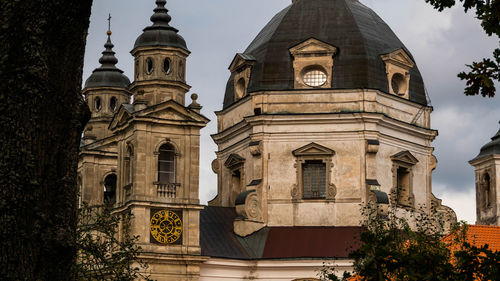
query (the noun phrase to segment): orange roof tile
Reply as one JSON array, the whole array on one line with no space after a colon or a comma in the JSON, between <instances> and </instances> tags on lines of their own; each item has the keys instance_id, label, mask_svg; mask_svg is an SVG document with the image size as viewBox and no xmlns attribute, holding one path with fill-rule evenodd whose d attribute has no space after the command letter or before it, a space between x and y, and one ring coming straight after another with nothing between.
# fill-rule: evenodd
<instances>
[{"instance_id":1,"label":"orange roof tile","mask_svg":"<svg viewBox=\"0 0 500 281\"><path fill-rule=\"evenodd\" d=\"M487 244L489 245L489 249L493 251L500 251L500 226L473 225L469 225L467 233L467 241L473 245L478 247ZM451 241L453 233L443 237L443 241Z\"/></svg>"}]
</instances>

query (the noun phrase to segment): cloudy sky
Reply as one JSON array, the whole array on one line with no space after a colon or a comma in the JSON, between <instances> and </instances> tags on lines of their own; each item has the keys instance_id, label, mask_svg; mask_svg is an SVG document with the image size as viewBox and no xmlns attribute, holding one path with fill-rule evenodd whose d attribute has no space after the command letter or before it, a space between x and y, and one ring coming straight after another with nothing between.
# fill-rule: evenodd
<instances>
[{"instance_id":1,"label":"cloudy sky","mask_svg":"<svg viewBox=\"0 0 500 281\"><path fill-rule=\"evenodd\" d=\"M455 75L465 69L465 64L491 56L492 51L499 43L498 38L488 38L472 14L467 14L459 7L439 13L422 0L359 0L383 18L412 53L422 74L434 108L432 116L432 128L439 130L439 135L434 143L435 153L439 162L433 178L433 189L435 194L456 211L459 219L475 223L474 169L466 162L475 157L481 148L499 129L500 113L500 98L464 97L463 92L464 84ZM213 121L202 131L200 179L200 199L204 204L216 195L216 178L209 165L214 158L216 147L210 137L216 130L216 118L213 112L221 109L224 91L229 74L228 67L235 54L244 50L267 22L279 11L290 4L292 0L168 0L167 7L172 18L171 25L179 29L192 53L188 59L187 80L192 87L191 91L199 94L199 103L204 106L202 113ZM155 6L154 0L96 0L93 7L85 57L84 80L96 68L106 39L108 13L112 14L112 38L119 61L118 65L129 78L133 78L133 59L130 53L136 38L141 34L143 28L151 24L149 19Z\"/></svg>"}]
</instances>

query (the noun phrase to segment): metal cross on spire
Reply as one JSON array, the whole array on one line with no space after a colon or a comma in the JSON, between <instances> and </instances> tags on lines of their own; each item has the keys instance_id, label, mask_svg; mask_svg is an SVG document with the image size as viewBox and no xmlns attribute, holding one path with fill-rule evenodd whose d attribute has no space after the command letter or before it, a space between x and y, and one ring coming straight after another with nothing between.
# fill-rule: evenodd
<instances>
[{"instance_id":1,"label":"metal cross on spire","mask_svg":"<svg viewBox=\"0 0 500 281\"><path fill-rule=\"evenodd\" d=\"M109 12L109 16L107 20L108 20L108 32L107 30L108 35L111 35L111 20L112 18L110 13Z\"/></svg>"}]
</instances>

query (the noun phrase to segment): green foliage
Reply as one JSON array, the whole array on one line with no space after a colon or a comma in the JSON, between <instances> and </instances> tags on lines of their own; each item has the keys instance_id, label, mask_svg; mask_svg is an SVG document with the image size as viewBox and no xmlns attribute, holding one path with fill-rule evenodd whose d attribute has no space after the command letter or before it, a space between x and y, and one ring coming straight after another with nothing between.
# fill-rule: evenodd
<instances>
[{"instance_id":1,"label":"green foliage","mask_svg":"<svg viewBox=\"0 0 500 281\"><path fill-rule=\"evenodd\" d=\"M463 222L455 226L453 230L454 239L450 240L451 246L442 240L443 235L442 222L427 215L423 210L417 211L414 217L416 223L411 228L407 220L397 217L392 211L387 218L378 217L368 206L365 210L365 218L364 225L366 229L360 236L362 244L360 248L350 253L348 257L354 260L354 274L357 279L351 279L351 274L347 273L340 279L335 274L335 268L324 267L320 274L322 280L361 280L371 281L394 280L416 281L425 280L434 280L438 281L445 280L461 281L468 280L498 280L499 272L500 253L489 250L487 246L476 247L467 242L467 225Z\"/></svg>"},{"instance_id":2,"label":"green foliage","mask_svg":"<svg viewBox=\"0 0 500 281\"><path fill-rule=\"evenodd\" d=\"M494 97L496 92L495 82L500 82L500 48L496 48L493 53L493 59L485 58L479 62L474 62L470 65L467 65L469 72L462 72L458 74L459 78L466 81L465 95L476 95L480 94L484 97ZM482 27L488 36L495 35L500 38L500 0L459 0L463 5L465 12L475 9L476 16L481 22ZM440 11L453 6L456 4L456 0L424 0L429 3L436 9Z\"/></svg>"},{"instance_id":3,"label":"green foliage","mask_svg":"<svg viewBox=\"0 0 500 281\"><path fill-rule=\"evenodd\" d=\"M77 229L77 243L79 250L77 261L77 270L78 276L77 280L95 280L128 281L137 280L140 278L144 280L151 280L140 272L145 272L147 265L140 260L141 248L135 244L139 236L130 236L130 225L131 213L122 214L118 213L113 213L110 208L106 206L92 207L85 205L79 211L79 223Z\"/></svg>"}]
</instances>

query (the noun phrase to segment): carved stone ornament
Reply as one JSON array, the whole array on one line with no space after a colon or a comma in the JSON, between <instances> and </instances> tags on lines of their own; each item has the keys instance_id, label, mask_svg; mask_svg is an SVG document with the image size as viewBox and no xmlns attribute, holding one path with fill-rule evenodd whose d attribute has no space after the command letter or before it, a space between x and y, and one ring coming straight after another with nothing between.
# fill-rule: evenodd
<instances>
[{"instance_id":1,"label":"carved stone ornament","mask_svg":"<svg viewBox=\"0 0 500 281\"><path fill-rule=\"evenodd\" d=\"M250 149L250 153L253 155L251 156L257 157L261 155L261 147L260 143L255 145L250 145L249 147Z\"/></svg>"},{"instance_id":2,"label":"carved stone ornament","mask_svg":"<svg viewBox=\"0 0 500 281\"><path fill-rule=\"evenodd\" d=\"M367 153L377 153L379 149L379 141L377 140L366 140L366 146Z\"/></svg>"},{"instance_id":3,"label":"carved stone ornament","mask_svg":"<svg viewBox=\"0 0 500 281\"><path fill-rule=\"evenodd\" d=\"M212 170L215 174L219 174L220 170L220 165L218 159L214 159L211 164Z\"/></svg>"},{"instance_id":4,"label":"carved stone ornament","mask_svg":"<svg viewBox=\"0 0 500 281\"><path fill-rule=\"evenodd\" d=\"M251 190L240 193L238 196L235 203L236 207L236 211L238 215L244 217L245 220L257 221L261 221L260 201L256 190Z\"/></svg>"},{"instance_id":5,"label":"carved stone ornament","mask_svg":"<svg viewBox=\"0 0 500 281\"><path fill-rule=\"evenodd\" d=\"M245 204L245 212L248 219L255 221L260 221L260 210L258 197L256 191L248 196L246 201Z\"/></svg>"},{"instance_id":6,"label":"carved stone ornament","mask_svg":"<svg viewBox=\"0 0 500 281\"><path fill-rule=\"evenodd\" d=\"M294 184L292 187L291 191L291 195L292 199L300 199L300 195L297 184Z\"/></svg>"},{"instance_id":7,"label":"carved stone ornament","mask_svg":"<svg viewBox=\"0 0 500 281\"><path fill-rule=\"evenodd\" d=\"M336 186L332 183L330 183L327 191L327 199L335 199L337 192Z\"/></svg>"}]
</instances>

